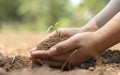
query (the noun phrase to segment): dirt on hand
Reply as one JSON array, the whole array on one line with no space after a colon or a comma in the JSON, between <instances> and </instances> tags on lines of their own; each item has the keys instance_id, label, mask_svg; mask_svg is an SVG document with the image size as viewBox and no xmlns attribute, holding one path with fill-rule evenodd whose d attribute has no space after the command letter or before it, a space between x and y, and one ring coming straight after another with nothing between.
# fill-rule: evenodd
<instances>
[{"instance_id":1,"label":"dirt on hand","mask_svg":"<svg viewBox=\"0 0 120 75\"><path fill-rule=\"evenodd\" d=\"M63 35L58 37L56 36L55 36L47 40L42 41L42 42L37 45L37 50L48 50L53 46L58 43L68 39L70 36L68 35Z\"/></svg>"}]
</instances>

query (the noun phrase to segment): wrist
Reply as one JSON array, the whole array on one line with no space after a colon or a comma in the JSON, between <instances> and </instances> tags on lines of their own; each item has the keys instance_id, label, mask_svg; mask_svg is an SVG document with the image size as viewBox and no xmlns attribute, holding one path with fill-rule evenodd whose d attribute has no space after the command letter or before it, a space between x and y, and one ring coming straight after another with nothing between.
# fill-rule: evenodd
<instances>
[{"instance_id":1,"label":"wrist","mask_svg":"<svg viewBox=\"0 0 120 75\"><path fill-rule=\"evenodd\" d=\"M93 39L94 41L92 45L94 45L93 52L95 52L95 54L98 54L104 51L109 47L105 46L109 44L106 44L104 40L106 40L101 36L103 35L99 34L95 31L94 33L93 31L91 36L93 36ZM91 40L92 40L92 39L91 38Z\"/></svg>"},{"instance_id":2,"label":"wrist","mask_svg":"<svg viewBox=\"0 0 120 75\"><path fill-rule=\"evenodd\" d=\"M106 32L101 33L103 32L99 32L99 30L95 31L94 34L96 36L94 36L97 41L97 42L99 45L95 47L98 47L98 53L100 53L104 51L118 43L120 42L116 41L115 40L115 39L111 37L106 35L107 34L103 34Z\"/></svg>"},{"instance_id":3,"label":"wrist","mask_svg":"<svg viewBox=\"0 0 120 75\"><path fill-rule=\"evenodd\" d=\"M84 32L89 32L87 31L93 32L99 29L99 28L95 20L93 19L90 21L84 26L82 28Z\"/></svg>"}]
</instances>

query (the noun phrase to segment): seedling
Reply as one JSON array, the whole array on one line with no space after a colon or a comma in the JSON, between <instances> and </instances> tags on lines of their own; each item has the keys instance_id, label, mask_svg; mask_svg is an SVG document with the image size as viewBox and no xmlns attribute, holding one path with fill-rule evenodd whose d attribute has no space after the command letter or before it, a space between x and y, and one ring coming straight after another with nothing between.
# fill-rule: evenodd
<instances>
[{"instance_id":1,"label":"seedling","mask_svg":"<svg viewBox=\"0 0 120 75\"><path fill-rule=\"evenodd\" d=\"M60 33L59 33L58 29L63 21L58 21L55 25L51 25L48 29L47 32L52 31L50 30L55 30L57 35L57 39L58 38L60 37ZM66 60L62 66L61 69L62 70L66 67L64 66L68 66L68 68L71 69L70 64L68 65L67 64L70 60L74 54L77 54L75 53L79 50L75 50L75 52L74 50Z\"/></svg>"},{"instance_id":2,"label":"seedling","mask_svg":"<svg viewBox=\"0 0 120 75\"><path fill-rule=\"evenodd\" d=\"M52 31L50 30L55 30L56 32L57 38L61 37L60 36L60 34L58 30L58 29L60 26L62 22L63 21L58 21L60 22L55 23L55 25L51 25L48 29L47 32ZM41 64L44 65L44 63L39 59L36 60Z\"/></svg>"},{"instance_id":3,"label":"seedling","mask_svg":"<svg viewBox=\"0 0 120 75\"><path fill-rule=\"evenodd\" d=\"M52 25L48 28L47 32L52 31L50 30L55 30L56 32L56 34L58 38L60 37L60 33L59 33L58 29L62 23L64 21L58 21L58 22L54 24L56 25Z\"/></svg>"},{"instance_id":4,"label":"seedling","mask_svg":"<svg viewBox=\"0 0 120 75\"><path fill-rule=\"evenodd\" d=\"M59 33L58 29L63 21L58 21L58 22L54 24L56 25L53 25L49 26L48 30L46 31L48 32L52 30L55 30L56 32L57 37L59 40L60 36L60 31ZM68 62L70 62L70 60L73 56L74 55L77 53L78 49L77 49L75 50L74 50L66 60L63 65L62 64L61 70L64 70L65 66L68 66L68 68L71 69L70 65L71 64L67 65ZM94 56L96 60L96 64L101 66L102 64L102 62L99 55L97 53L93 53ZM39 59L37 59L40 64L44 65L44 63Z\"/></svg>"}]
</instances>

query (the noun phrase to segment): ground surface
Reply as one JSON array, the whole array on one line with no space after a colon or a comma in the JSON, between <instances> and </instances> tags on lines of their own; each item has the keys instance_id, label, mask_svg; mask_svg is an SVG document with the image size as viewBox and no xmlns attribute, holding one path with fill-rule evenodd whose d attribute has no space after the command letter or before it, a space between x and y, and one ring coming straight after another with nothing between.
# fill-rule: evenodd
<instances>
[{"instance_id":1,"label":"ground surface","mask_svg":"<svg viewBox=\"0 0 120 75\"><path fill-rule=\"evenodd\" d=\"M32 63L28 58L29 53L28 53L30 49L37 45L39 42L44 36L45 35L38 33L40 34L34 33L29 34L13 33L0 33L0 53L1 51L0 58L0 75L23 75L27 74L32 75L43 75L47 74L52 75L81 75L79 74L84 75L120 75L120 47L119 45L112 47L112 51L110 50L107 51L101 54L101 57L105 58L101 61L103 61L103 64L99 66L100 65L96 65L96 63L94 59L92 59L80 65L80 67L69 71L65 71L63 72L58 69L49 68L48 66L38 67L40 68L35 68L33 69Z\"/></svg>"}]
</instances>

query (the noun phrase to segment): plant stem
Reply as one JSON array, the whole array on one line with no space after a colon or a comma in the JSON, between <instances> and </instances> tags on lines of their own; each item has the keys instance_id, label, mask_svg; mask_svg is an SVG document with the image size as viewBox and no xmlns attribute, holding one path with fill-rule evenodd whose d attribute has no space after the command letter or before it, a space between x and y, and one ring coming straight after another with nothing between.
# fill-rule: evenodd
<instances>
[{"instance_id":1,"label":"plant stem","mask_svg":"<svg viewBox=\"0 0 120 75\"><path fill-rule=\"evenodd\" d=\"M58 30L56 28L55 32L56 31L57 38L61 37L60 36L60 34Z\"/></svg>"}]
</instances>

